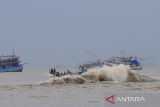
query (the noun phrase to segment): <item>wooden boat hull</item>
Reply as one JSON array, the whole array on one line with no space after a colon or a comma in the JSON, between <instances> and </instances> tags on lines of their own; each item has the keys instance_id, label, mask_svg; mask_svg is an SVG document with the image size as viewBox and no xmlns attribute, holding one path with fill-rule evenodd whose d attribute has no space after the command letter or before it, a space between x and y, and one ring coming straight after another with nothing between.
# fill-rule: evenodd
<instances>
[{"instance_id":1,"label":"wooden boat hull","mask_svg":"<svg viewBox=\"0 0 160 107\"><path fill-rule=\"evenodd\" d=\"M11 67L3 69L0 69L0 72L22 72L23 70L23 65L20 65L16 67Z\"/></svg>"}]
</instances>

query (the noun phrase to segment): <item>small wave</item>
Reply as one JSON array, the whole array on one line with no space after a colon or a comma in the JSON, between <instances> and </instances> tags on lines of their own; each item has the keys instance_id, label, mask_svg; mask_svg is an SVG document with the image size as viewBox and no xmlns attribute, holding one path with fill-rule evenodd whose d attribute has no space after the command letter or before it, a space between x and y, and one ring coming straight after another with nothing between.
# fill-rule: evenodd
<instances>
[{"instance_id":1,"label":"small wave","mask_svg":"<svg viewBox=\"0 0 160 107\"><path fill-rule=\"evenodd\" d=\"M49 80L43 81L42 80L39 84L41 85L50 84L66 84L70 83L75 84L82 84L88 82L106 81L110 81L127 82L156 82L160 81L158 78L156 78L142 74L139 73L135 71L129 70L131 69L127 66L123 65L119 65L111 67L109 66L104 66L100 68L90 69L86 72L84 73L80 76L74 76L66 75L61 77L57 77Z\"/></svg>"}]
</instances>

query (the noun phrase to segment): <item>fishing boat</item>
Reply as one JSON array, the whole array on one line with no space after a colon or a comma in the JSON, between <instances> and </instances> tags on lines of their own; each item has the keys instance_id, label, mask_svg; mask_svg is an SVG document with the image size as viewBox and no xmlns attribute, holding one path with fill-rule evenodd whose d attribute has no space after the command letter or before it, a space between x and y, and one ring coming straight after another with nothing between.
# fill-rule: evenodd
<instances>
[{"instance_id":1,"label":"fishing boat","mask_svg":"<svg viewBox=\"0 0 160 107\"><path fill-rule=\"evenodd\" d=\"M23 64L21 64L21 60L20 62L19 57L13 54L13 55L4 56L0 56L0 72L22 72L23 68Z\"/></svg>"},{"instance_id":2,"label":"fishing boat","mask_svg":"<svg viewBox=\"0 0 160 107\"><path fill-rule=\"evenodd\" d=\"M128 65L131 69L132 70L142 70L143 68L143 67L140 62L136 56L134 57L132 56L126 57L122 56L124 57L115 57L111 58L108 60L104 61L104 63L108 62L107 63L117 64L117 65L121 64Z\"/></svg>"},{"instance_id":3,"label":"fishing boat","mask_svg":"<svg viewBox=\"0 0 160 107\"><path fill-rule=\"evenodd\" d=\"M119 52L122 53L122 57L114 57L104 60L103 59L99 57L87 50L84 50L87 54L97 59L99 59L95 62L85 64L79 65L79 70L80 68L81 73L87 71L87 69L99 67L101 67L105 65L110 66L115 66L121 64L123 64L128 66L132 69L130 70L142 70L143 68L143 67L140 62L141 60L142 62L142 58L139 58L135 56L136 57L130 56L125 56L124 52L123 51ZM153 57L149 57L147 58L151 58Z\"/></svg>"},{"instance_id":4,"label":"fishing boat","mask_svg":"<svg viewBox=\"0 0 160 107\"><path fill-rule=\"evenodd\" d=\"M115 66L121 64L123 64L129 66L131 70L142 70L143 68L144 67L140 64L140 60L139 62L137 57L129 56L131 57L115 57L105 60L97 60L96 62L85 64L79 65L79 68L80 72L79 72L80 74L87 71L89 69L94 68L101 67L105 65L106 66Z\"/></svg>"}]
</instances>

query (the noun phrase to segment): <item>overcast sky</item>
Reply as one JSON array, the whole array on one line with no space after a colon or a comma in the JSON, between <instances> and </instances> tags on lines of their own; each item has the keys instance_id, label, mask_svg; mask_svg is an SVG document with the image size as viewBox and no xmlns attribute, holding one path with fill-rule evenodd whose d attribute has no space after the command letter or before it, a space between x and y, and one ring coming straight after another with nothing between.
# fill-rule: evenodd
<instances>
[{"instance_id":1,"label":"overcast sky","mask_svg":"<svg viewBox=\"0 0 160 107\"><path fill-rule=\"evenodd\" d=\"M0 0L0 54L11 54L14 47L16 54L22 58L23 62L27 62L29 64L26 66L47 67L56 65L63 66L67 66L76 65L84 62L97 60L96 58L91 56L84 52L84 49L88 50L98 56L102 58L109 58L113 56L120 56L120 50L124 50L127 55L135 55L143 57L154 55L160 53L160 1L158 0ZM157 62L160 58L160 57L152 59L152 62Z\"/></svg>"}]
</instances>

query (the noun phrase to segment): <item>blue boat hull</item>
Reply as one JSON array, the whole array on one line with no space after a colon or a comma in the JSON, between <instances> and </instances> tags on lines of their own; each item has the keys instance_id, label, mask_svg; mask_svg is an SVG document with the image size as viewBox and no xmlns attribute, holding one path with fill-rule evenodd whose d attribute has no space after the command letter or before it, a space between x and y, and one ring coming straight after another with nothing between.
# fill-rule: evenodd
<instances>
[{"instance_id":1,"label":"blue boat hull","mask_svg":"<svg viewBox=\"0 0 160 107\"><path fill-rule=\"evenodd\" d=\"M20 65L16 67L11 67L4 69L0 69L0 72L22 72L23 68L23 65Z\"/></svg>"}]
</instances>

